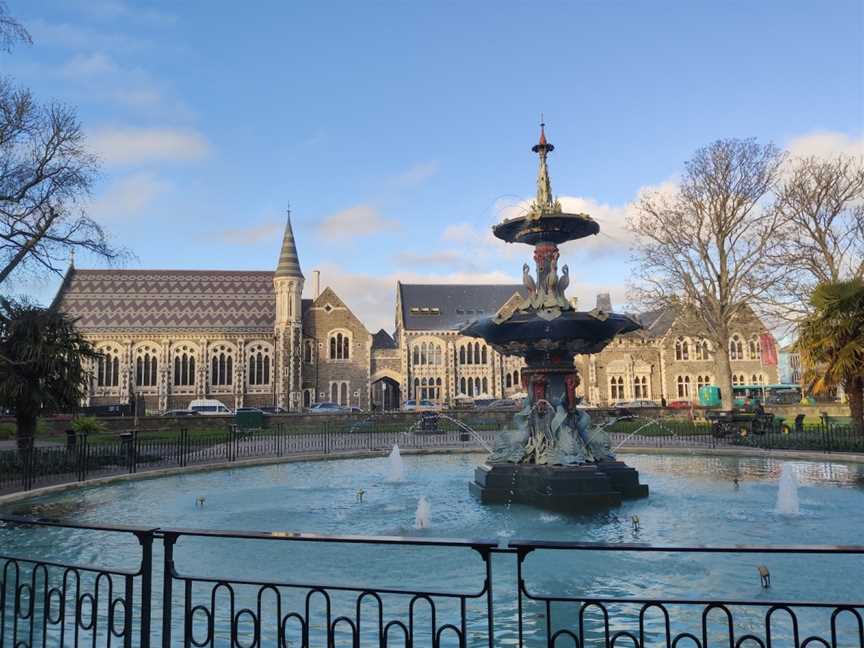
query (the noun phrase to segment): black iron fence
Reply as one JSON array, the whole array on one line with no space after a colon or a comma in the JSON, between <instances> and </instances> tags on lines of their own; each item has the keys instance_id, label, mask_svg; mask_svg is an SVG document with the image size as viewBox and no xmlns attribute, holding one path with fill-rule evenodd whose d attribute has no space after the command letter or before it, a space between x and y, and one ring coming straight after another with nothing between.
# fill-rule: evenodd
<instances>
[{"instance_id":1,"label":"black iron fence","mask_svg":"<svg viewBox=\"0 0 864 648\"><path fill-rule=\"evenodd\" d=\"M80 434L69 439L65 446L38 447L24 451L0 450L0 494L108 476L199 465L215 465L246 460L307 455L329 455L387 451L394 445L409 449L474 449L482 451L494 446L496 433L506 426L500 418L488 418L475 414L463 419L422 413L407 427L403 416L397 423L386 415L332 423L324 417L316 429L298 429L286 424L258 429L231 428L195 431L179 429L91 436ZM754 426L746 423L718 428L706 422L633 416L618 421L609 427L611 445L614 450L647 448L690 449L752 448L768 450L806 450L824 452L864 452L864 437L848 425Z\"/></svg>"},{"instance_id":2,"label":"black iron fence","mask_svg":"<svg viewBox=\"0 0 864 648\"><path fill-rule=\"evenodd\" d=\"M225 430L192 432L185 429L141 433L133 432L94 439L84 433L70 438L67 445L0 451L0 494L108 476L199 465L215 465L247 460L288 456L345 454L388 451L395 445L407 449L486 449L494 443L496 429L475 430L458 421L418 419L415 429L396 431L375 422L354 424L354 429L331 431L324 422L318 432L298 432L285 425L270 428L244 429L233 426Z\"/></svg>"},{"instance_id":3,"label":"black iron fence","mask_svg":"<svg viewBox=\"0 0 864 648\"><path fill-rule=\"evenodd\" d=\"M844 578L855 579L864 546L750 547L664 547L648 545L515 541L503 547L494 541L383 537L332 537L307 534L136 528L69 524L26 518L0 518L2 535L37 534L47 526L66 533L92 533L130 538L137 547L134 569L94 566L9 555L0 547L0 648L51 646L120 646L124 647L223 646L247 648L433 646L483 647L514 646L692 647L769 648L776 645L864 648L864 591L848 600L820 599L821 583L808 582L809 599L775 600L766 587L763 595L740 599L699 590L712 580L700 579L685 596L663 596L651 582L644 582L645 597L595 592L569 579L590 564L590 553L635 554L647 562L657 553L669 556L672 564L706 554L726 561L747 554L774 561L787 554L797 560L853 560ZM190 567L174 550L192 541L197 554L206 556L208 543L240 542L240 550L257 556L264 542L290 567L302 559L314 562L299 546L340 549L347 570L352 557L365 550L368 561L383 564L406 552L440 552L442 562L456 561L476 575L476 582L461 589L435 589L405 582L395 586L347 582L325 583L225 575L226 566L200 560ZM554 552L556 578L544 581L529 558L543 552ZM794 577L794 566L783 575Z\"/></svg>"}]
</instances>

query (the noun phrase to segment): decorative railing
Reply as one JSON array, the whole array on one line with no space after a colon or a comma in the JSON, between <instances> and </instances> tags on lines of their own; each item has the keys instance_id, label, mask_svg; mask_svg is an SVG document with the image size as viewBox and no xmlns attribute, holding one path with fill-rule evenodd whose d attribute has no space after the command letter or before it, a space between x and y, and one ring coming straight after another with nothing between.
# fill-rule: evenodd
<instances>
[{"instance_id":1,"label":"decorative railing","mask_svg":"<svg viewBox=\"0 0 864 648\"><path fill-rule=\"evenodd\" d=\"M492 541L388 537L334 537L297 533L135 528L68 524L28 518L0 518L0 597L0 648L111 646L135 647L224 646L249 648L433 646L485 647L514 646L692 647L767 648L774 646L841 648L864 648L864 589L859 587L853 601L819 600L820 582L804 583L810 600L775 600L766 595L747 599L723 597L692 585L687 597L596 595L586 585L564 584L580 571L569 569L570 561L593 553L669 555L672 564L703 554L724 561L746 553L778 560L781 554L809 560L852 560L839 568L847 579L860 579L864 546L752 547L680 547L622 544L515 541L503 547ZM397 584L379 584L367 572L366 582L352 583L348 574L335 582L305 582L302 576L280 578L278 564L293 575L298 565L337 562L336 574L347 573L358 560L383 566L401 557L409 567L420 552L439 552L438 560L476 576L477 583L464 590L430 587L434 573L420 573L418 582L410 582L411 569L402 570ZM134 568L80 565L7 554L7 547L23 534L56 533L95 534L116 546L137 547ZM232 565L208 560L208 546L230 541L233 550L274 557L271 578L229 573ZM540 591L535 571L527 557L553 551L553 591ZM635 572L629 576L650 591L653 584ZM177 549L187 546L182 558Z\"/></svg>"}]
</instances>

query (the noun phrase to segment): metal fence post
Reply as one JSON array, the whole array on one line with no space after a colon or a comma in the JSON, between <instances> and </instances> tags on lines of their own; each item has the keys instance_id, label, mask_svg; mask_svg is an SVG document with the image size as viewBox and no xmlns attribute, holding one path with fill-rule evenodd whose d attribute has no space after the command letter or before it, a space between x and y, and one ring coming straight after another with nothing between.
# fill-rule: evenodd
<instances>
[{"instance_id":1,"label":"metal fence post","mask_svg":"<svg viewBox=\"0 0 864 648\"><path fill-rule=\"evenodd\" d=\"M77 480L82 481L86 480L88 471L88 461L87 432L79 432L77 436L77 441L76 445L78 450L77 459Z\"/></svg>"},{"instance_id":2,"label":"metal fence post","mask_svg":"<svg viewBox=\"0 0 864 648\"><path fill-rule=\"evenodd\" d=\"M167 533L163 535L164 558L163 565L163 590L162 613L162 644L163 648L171 648L172 615L173 603L173 576L174 572L173 553L173 547L177 540L177 534L171 533Z\"/></svg>"},{"instance_id":3,"label":"metal fence post","mask_svg":"<svg viewBox=\"0 0 864 648\"><path fill-rule=\"evenodd\" d=\"M150 644L152 585L152 573L153 569L152 558L152 552L154 535L152 531L135 532L142 549L141 575L142 579L141 590L141 616L139 644L141 648L149 648ZM131 637L131 623L129 627ZM129 608L131 613L131 604Z\"/></svg>"}]
</instances>

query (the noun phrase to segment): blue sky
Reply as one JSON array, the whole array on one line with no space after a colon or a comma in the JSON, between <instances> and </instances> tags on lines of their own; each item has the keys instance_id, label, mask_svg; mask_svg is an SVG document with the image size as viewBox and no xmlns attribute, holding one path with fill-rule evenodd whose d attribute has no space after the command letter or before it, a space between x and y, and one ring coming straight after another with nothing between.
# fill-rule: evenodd
<instances>
[{"instance_id":1,"label":"blue sky","mask_svg":"<svg viewBox=\"0 0 864 648\"><path fill-rule=\"evenodd\" d=\"M550 160L553 189L568 206L594 214L605 233L593 241L564 248L574 292L587 305L598 290L610 291L620 305L628 273L627 237L622 221L639 190L671 182L693 150L720 137L755 137L803 153L861 152L864 123L864 12L860 1L802 2L365 2L163 2L8 0L8 10L30 29L35 42L0 58L0 70L32 88L40 99L55 99L75 105L104 166L90 210L134 256L127 268L271 269L275 266L287 204L291 206L308 292L315 267L372 328L392 327L395 281L517 281L530 250L493 241L488 227L533 192L537 158L530 152L542 110L555 151ZM57 278L23 288L45 300L54 295ZM78 267L98 267L95 260L78 258Z\"/></svg>"}]
</instances>

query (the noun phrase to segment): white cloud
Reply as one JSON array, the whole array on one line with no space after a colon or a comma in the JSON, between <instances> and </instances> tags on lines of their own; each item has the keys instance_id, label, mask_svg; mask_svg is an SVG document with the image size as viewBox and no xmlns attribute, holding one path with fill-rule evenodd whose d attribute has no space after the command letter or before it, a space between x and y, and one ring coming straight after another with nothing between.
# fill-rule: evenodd
<instances>
[{"instance_id":1,"label":"white cloud","mask_svg":"<svg viewBox=\"0 0 864 648\"><path fill-rule=\"evenodd\" d=\"M49 43L55 47L63 47L75 50L109 49L121 49L127 52L134 49L138 49L149 46L148 42L124 33L113 32L103 29L90 29L82 26L65 23L53 23L40 19L29 20L27 26L36 43Z\"/></svg>"},{"instance_id":2,"label":"white cloud","mask_svg":"<svg viewBox=\"0 0 864 648\"><path fill-rule=\"evenodd\" d=\"M270 242L274 240L281 240L284 225L273 223L268 223L260 225L252 226L246 228L234 228L224 230L215 234L215 237L229 244L248 246L257 244L261 242Z\"/></svg>"},{"instance_id":3,"label":"white cloud","mask_svg":"<svg viewBox=\"0 0 864 648\"><path fill-rule=\"evenodd\" d=\"M834 157L840 155L864 156L864 137L856 137L846 133L825 131L806 134L792 138L787 145L787 149L793 157L807 157L811 156L826 157Z\"/></svg>"},{"instance_id":4,"label":"white cloud","mask_svg":"<svg viewBox=\"0 0 864 648\"><path fill-rule=\"evenodd\" d=\"M319 236L333 240L341 240L361 236L365 236L386 231L391 231L399 227L399 221L384 217L375 207L368 205L357 205L328 216L318 225L318 232Z\"/></svg>"},{"instance_id":5,"label":"white cloud","mask_svg":"<svg viewBox=\"0 0 864 648\"><path fill-rule=\"evenodd\" d=\"M120 69L111 58L102 53L92 53L88 54L80 54L74 56L62 66L60 72L63 77L69 79L89 79L95 77L100 77L117 73Z\"/></svg>"},{"instance_id":6,"label":"white cloud","mask_svg":"<svg viewBox=\"0 0 864 648\"><path fill-rule=\"evenodd\" d=\"M149 206L155 198L169 189L170 185L165 181L160 179L151 173L144 172L133 174L120 179L111 185L90 204L89 214L98 220L115 220L137 216Z\"/></svg>"},{"instance_id":7,"label":"white cloud","mask_svg":"<svg viewBox=\"0 0 864 648\"><path fill-rule=\"evenodd\" d=\"M154 128L127 128L105 128L91 132L89 140L91 146L107 166L131 165L147 162L190 161L200 160L209 154L210 148L208 141L197 131L186 129Z\"/></svg>"},{"instance_id":8,"label":"white cloud","mask_svg":"<svg viewBox=\"0 0 864 648\"><path fill-rule=\"evenodd\" d=\"M393 178L394 183L400 186L407 187L413 187L421 184L438 173L438 163L435 161L429 161L415 164L404 172Z\"/></svg>"}]
</instances>

